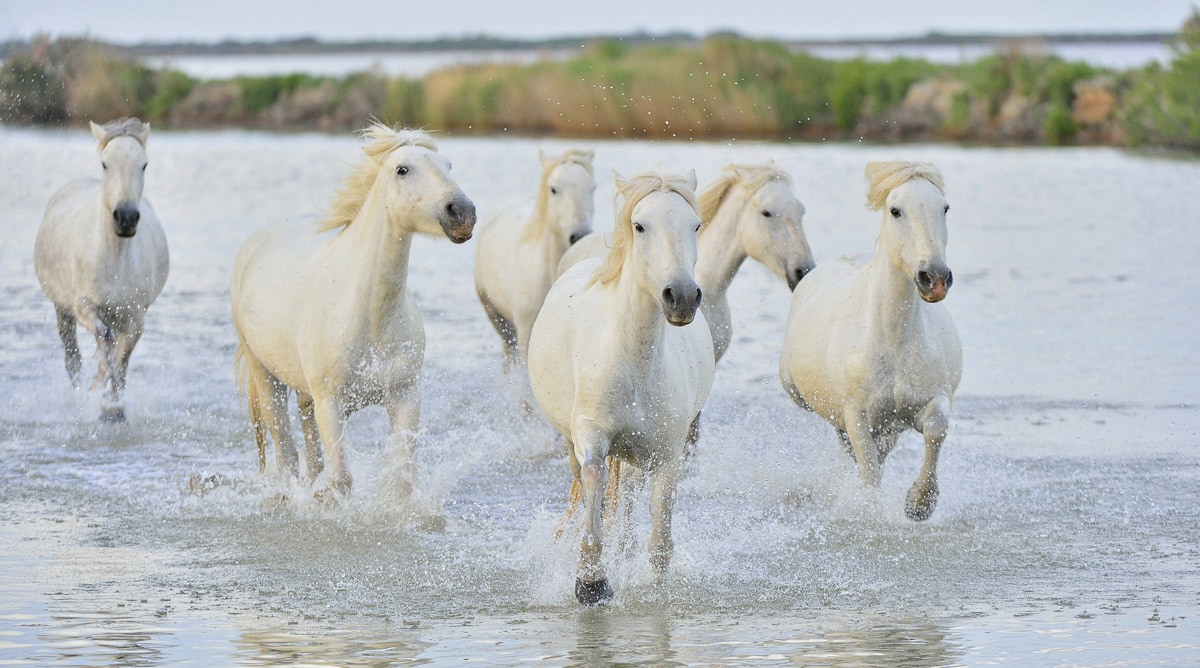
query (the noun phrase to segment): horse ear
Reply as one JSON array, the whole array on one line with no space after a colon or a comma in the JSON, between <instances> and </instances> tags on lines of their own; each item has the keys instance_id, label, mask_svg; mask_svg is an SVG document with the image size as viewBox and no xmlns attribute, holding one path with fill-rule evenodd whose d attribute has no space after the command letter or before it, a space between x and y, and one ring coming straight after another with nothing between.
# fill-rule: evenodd
<instances>
[{"instance_id":1,"label":"horse ear","mask_svg":"<svg viewBox=\"0 0 1200 668\"><path fill-rule=\"evenodd\" d=\"M589 164L594 162L595 148L591 148L584 152L586 159Z\"/></svg>"},{"instance_id":2,"label":"horse ear","mask_svg":"<svg viewBox=\"0 0 1200 668\"><path fill-rule=\"evenodd\" d=\"M93 137L102 144L104 143L107 133L104 128L93 121L89 121L90 130Z\"/></svg>"},{"instance_id":3,"label":"horse ear","mask_svg":"<svg viewBox=\"0 0 1200 668\"><path fill-rule=\"evenodd\" d=\"M686 176L686 179L693 193L696 189L698 184L697 176L695 170L695 169L690 169Z\"/></svg>"},{"instance_id":4,"label":"horse ear","mask_svg":"<svg viewBox=\"0 0 1200 668\"><path fill-rule=\"evenodd\" d=\"M151 128L150 123L146 122L142 122L138 137L138 138L144 147L148 140Z\"/></svg>"},{"instance_id":5,"label":"horse ear","mask_svg":"<svg viewBox=\"0 0 1200 668\"><path fill-rule=\"evenodd\" d=\"M613 168L612 172L616 186L616 189L618 193L626 189L630 183L629 180L623 177Z\"/></svg>"},{"instance_id":6,"label":"horse ear","mask_svg":"<svg viewBox=\"0 0 1200 668\"><path fill-rule=\"evenodd\" d=\"M538 157L540 162L544 168L549 166L553 162L553 158L545 154L540 147L538 150Z\"/></svg>"}]
</instances>

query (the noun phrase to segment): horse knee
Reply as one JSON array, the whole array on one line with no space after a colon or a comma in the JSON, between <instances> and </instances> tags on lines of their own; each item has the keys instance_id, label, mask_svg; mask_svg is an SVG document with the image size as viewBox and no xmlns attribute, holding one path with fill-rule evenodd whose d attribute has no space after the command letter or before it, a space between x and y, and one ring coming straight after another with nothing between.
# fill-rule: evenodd
<instances>
[{"instance_id":1,"label":"horse knee","mask_svg":"<svg viewBox=\"0 0 1200 668\"><path fill-rule=\"evenodd\" d=\"M948 434L949 426L949 420L945 413L939 408L935 408L932 410L927 411L921 423L921 432L927 441L942 442Z\"/></svg>"}]
</instances>

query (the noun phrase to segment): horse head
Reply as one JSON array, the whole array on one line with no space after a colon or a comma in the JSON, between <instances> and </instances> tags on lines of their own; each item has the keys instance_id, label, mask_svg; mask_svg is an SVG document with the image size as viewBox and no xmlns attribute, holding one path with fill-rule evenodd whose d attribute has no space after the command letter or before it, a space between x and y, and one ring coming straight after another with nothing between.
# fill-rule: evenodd
<instances>
[{"instance_id":1,"label":"horse head","mask_svg":"<svg viewBox=\"0 0 1200 668\"><path fill-rule=\"evenodd\" d=\"M919 295L926 302L934 303L944 299L953 282L953 275L946 262L945 254L948 237L946 221L949 205L944 196L943 178L937 168L928 163L895 161L884 163L873 162L868 164L866 171L869 182L868 203L871 209L883 209L883 227L881 238L889 249L894 263L912 277Z\"/></svg>"},{"instance_id":2,"label":"horse head","mask_svg":"<svg viewBox=\"0 0 1200 668\"><path fill-rule=\"evenodd\" d=\"M451 165L449 160L437 152L436 146L427 133L411 130L395 130L376 123L362 132L370 141L363 149L377 163L378 171L374 182L384 190L381 194L392 224L430 235L444 235L455 243L463 243L471 238L476 220L475 206L450 175Z\"/></svg>"},{"instance_id":3,"label":"horse head","mask_svg":"<svg viewBox=\"0 0 1200 668\"><path fill-rule=\"evenodd\" d=\"M695 195L696 175L692 170L686 177L646 173L626 180L617 175L617 193L626 199L614 232L614 247L626 247L627 263L638 286L658 300L668 323L679 327L691 323L701 302L702 294L693 274L697 258L697 239L701 224L698 202ZM623 234L626 239L616 239Z\"/></svg>"},{"instance_id":4,"label":"horse head","mask_svg":"<svg viewBox=\"0 0 1200 668\"><path fill-rule=\"evenodd\" d=\"M115 234L120 237L131 237L135 235L140 217L139 209L142 198L145 172L148 162L145 146L150 130L150 125L130 117L100 126L94 122L90 123L91 132L98 142L102 167L101 188L102 203L106 211L111 213Z\"/></svg>"},{"instance_id":5,"label":"horse head","mask_svg":"<svg viewBox=\"0 0 1200 668\"><path fill-rule=\"evenodd\" d=\"M772 163L764 165L744 166L731 166L748 192L738 216L737 226L740 242L747 254L787 281L789 289L794 289L799 282L816 264L802 225L805 208L793 192L789 176Z\"/></svg>"},{"instance_id":6,"label":"horse head","mask_svg":"<svg viewBox=\"0 0 1200 668\"><path fill-rule=\"evenodd\" d=\"M571 245L592 231L595 183L593 165L594 152L571 149L558 156L546 156L539 151L539 158L543 166L543 177L538 199L538 213L542 221L553 226L552 233L559 235L566 245Z\"/></svg>"}]
</instances>

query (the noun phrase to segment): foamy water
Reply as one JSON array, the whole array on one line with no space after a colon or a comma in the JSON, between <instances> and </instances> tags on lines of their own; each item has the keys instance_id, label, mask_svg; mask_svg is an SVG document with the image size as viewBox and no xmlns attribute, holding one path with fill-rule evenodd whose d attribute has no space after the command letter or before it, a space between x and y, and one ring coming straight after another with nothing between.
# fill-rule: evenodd
<instances>
[{"instance_id":1,"label":"foamy water","mask_svg":"<svg viewBox=\"0 0 1200 668\"><path fill-rule=\"evenodd\" d=\"M582 610L573 599L575 540L555 540L571 478L560 441L548 427L517 417L511 383L500 374L501 348L473 293L472 247L422 239L414 247L411 277L428 331L418 513L376 492L387 420L380 409L364 411L351 420L353 495L340 509L321 507L305 487L257 475L255 447L234 387L227 284L234 251L251 230L269 219L322 207L359 149L352 138L235 133L154 134L146 191L164 222L172 248L172 274L131 363L126 425L97 425L98 396L69 390L50 307L32 274L32 241L47 198L67 177L100 171L87 133L2 130L0 142L0 517L0 662L54 665L382 665L474 659L497 664L770 664L917 666L1015 661L1044 665L1193 664L1200 656L1200 476L1197 342L1200 239L1192 193L1200 179L1200 163L1104 149L963 149L958 147L597 142L597 226L611 225L611 169L696 168L703 184L727 162L774 158L793 173L817 260L872 248L880 218L863 207L865 161L895 157L934 160L945 173L951 210L948 258L957 280L948 300L964 342L965 371L940 469L941 500L931 521L915 525L902 515L903 497L920 464L921 449L911 434L887 460L880 490L865 493L827 425L793 406L779 387L776 367L789 295L783 282L749 262L731 287L735 335L705 412L704 434L677 501L674 558L666 585L656 585L646 560L647 511L637 506L628 549L605 552L617 599L608 610ZM499 202L530 196L539 170L535 149L560 150L567 142L497 138L441 140L454 173L484 215Z\"/></svg>"}]
</instances>

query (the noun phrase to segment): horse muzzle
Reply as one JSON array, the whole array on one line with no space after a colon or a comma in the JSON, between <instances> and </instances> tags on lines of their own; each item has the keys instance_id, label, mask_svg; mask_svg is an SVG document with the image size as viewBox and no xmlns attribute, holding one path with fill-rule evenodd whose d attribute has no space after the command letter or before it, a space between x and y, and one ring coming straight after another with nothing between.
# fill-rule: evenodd
<instances>
[{"instance_id":1,"label":"horse muzzle","mask_svg":"<svg viewBox=\"0 0 1200 668\"><path fill-rule=\"evenodd\" d=\"M465 197L461 197L448 203L445 208L445 214L441 221L441 225L445 234L453 243L460 244L465 242L472 237L474 227L477 219L475 206L471 200Z\"/></svg>"},{"instance_id":2,"label":"horse muzzle","mask_svg":"<svg viewBox=\"0 0 1200 668\"><path fill-rule=\"evenodd\" d=\"M661 301L664 315L670 325L683 326L690 324L693 320L702 300L702 291L694 281L678 281L662 290Z\"/></svg>"},{"instance_id":3,"label":"horse muzzle","mask_svg":"<svg viewBox=\"0 0 1200 668\"><path fill-rule=\"evenodd\" d=\"M920 268L913 277L921 300L931 303L939 302L944 299L953 283L953 276L951 270L941 262L935 263L922 263Z\"/></svg>"},{"instance_id":4,"label":"horse muzzle","mask_svg":"<svg viewBox=\"0 0 1200 668\"><path fill-rule=\"evenodd\" d=\"M788 284L790 290L794 290L801 280L811 271L815 268L815 263L811 260L798 262L789 267L786 273L786 277Z\"/></svg>"},{"instance_id":5,"label":"horse muzzle","mask_svg":"<svg viewBox=\"0 0 1200 668\"><path fill-rule=\"evenodd\" d=\"M113 220L114 230L117 236L126 238L133 237L136 233L138 223L140 219L140 212L133 206L122 205L113 210Z\"/></svg>"}]
</instances>

